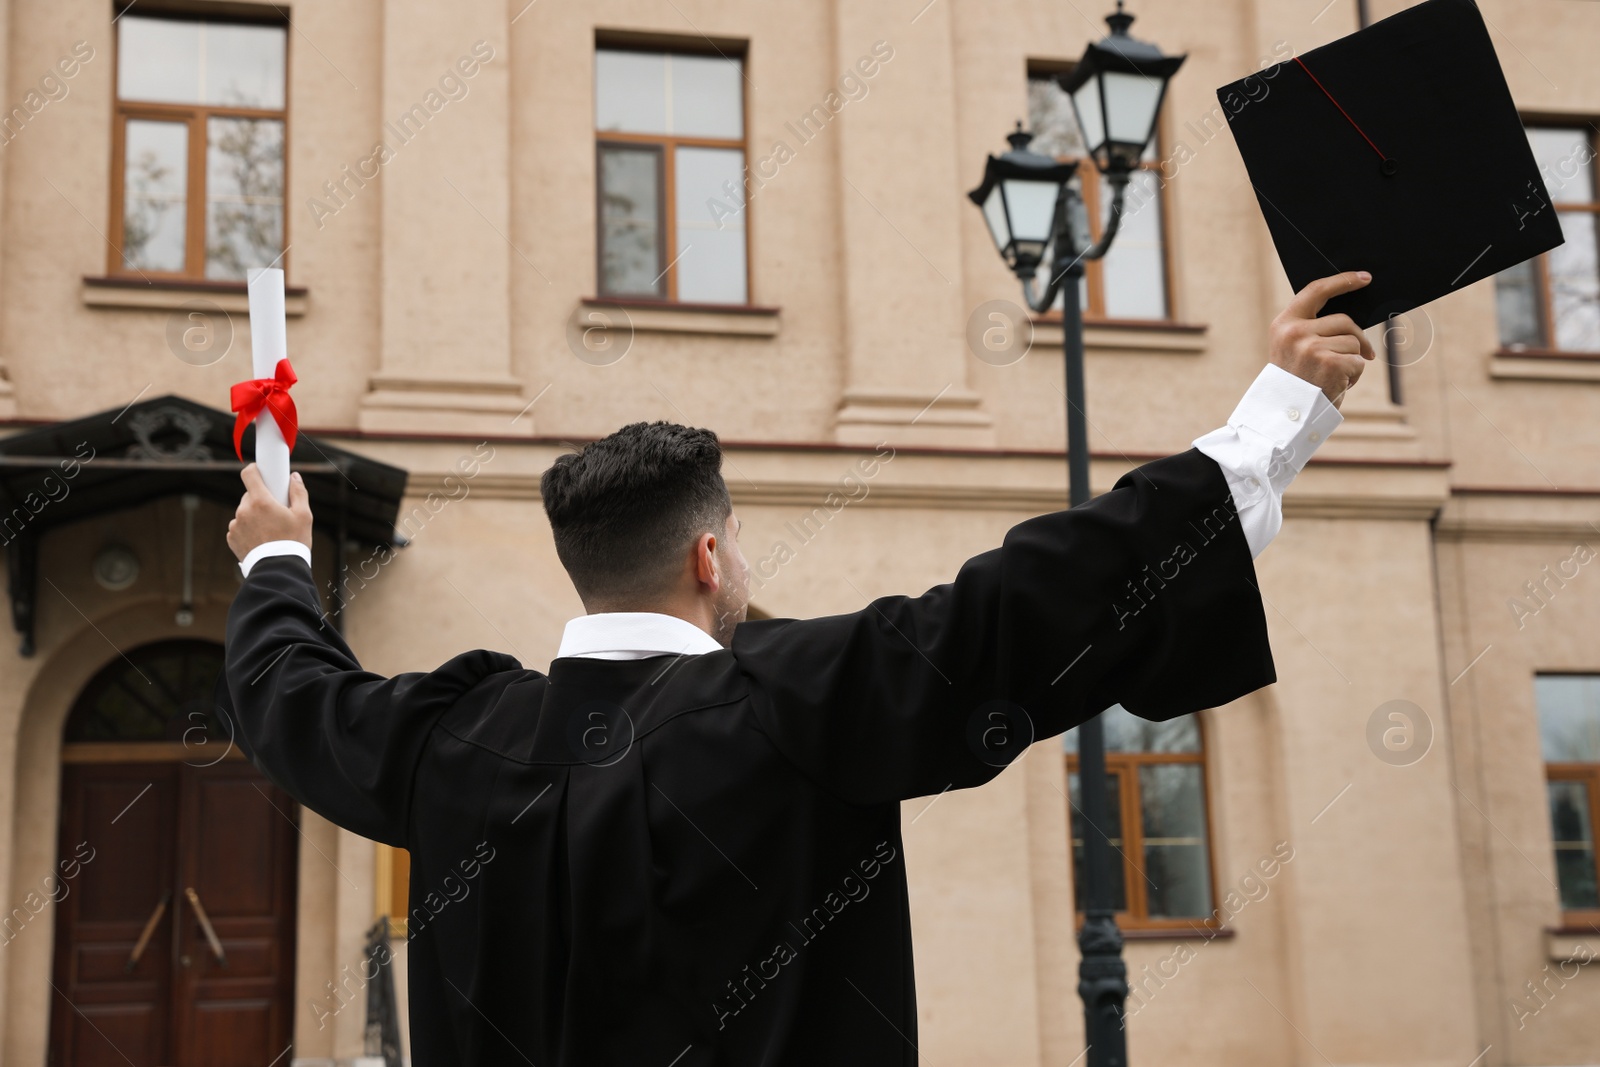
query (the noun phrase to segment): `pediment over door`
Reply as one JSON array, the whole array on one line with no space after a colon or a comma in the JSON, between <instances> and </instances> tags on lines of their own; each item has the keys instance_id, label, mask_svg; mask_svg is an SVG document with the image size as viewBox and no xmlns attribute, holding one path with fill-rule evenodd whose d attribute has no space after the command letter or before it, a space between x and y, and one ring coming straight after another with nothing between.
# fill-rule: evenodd
<instances>
[{"instance_id":1,"label":"pediment over door","mask_svg":"<svg viewBox=\"0 0 1600 1067\"><path fill-rule=\"evenodd\" d=\"M0 544L6 551L12 618L23 656L33 654L39 542L54 529L82 519L132 508L166 496L193 494L233 507L242 492L232 440L233 415L172 394L80 418L26 429L0 440ZM307 485L318 526L338 544L373 548L399 544L395 526L408 472L301 433L290 460ZM245 455L253 453L253 426L245 433Z\"/></svg>"}]
</instances>

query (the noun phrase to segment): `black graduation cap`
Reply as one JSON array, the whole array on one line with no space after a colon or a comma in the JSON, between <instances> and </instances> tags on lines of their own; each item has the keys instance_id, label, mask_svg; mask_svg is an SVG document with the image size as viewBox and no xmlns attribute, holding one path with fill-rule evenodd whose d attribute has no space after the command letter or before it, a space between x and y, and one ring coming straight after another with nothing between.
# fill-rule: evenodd
<instances>
[{"instance_id":1,"label":"black graduation cap","mask_svg":"<svg viewBox=\"0 0 1600 1067\"><path fill-rule=\"evenodd\" d=\"M1217 92L1289 280L1296 291L1316 278L1346 270L1369 270L1374 278L1366 288L1330 300L1322 314L1344 312L1366 328L1552 249L1563 242L1561 230L1481 15L1472 0L1427 0L1371 26L1222 88Z\"/></svg>"}]
</instances>

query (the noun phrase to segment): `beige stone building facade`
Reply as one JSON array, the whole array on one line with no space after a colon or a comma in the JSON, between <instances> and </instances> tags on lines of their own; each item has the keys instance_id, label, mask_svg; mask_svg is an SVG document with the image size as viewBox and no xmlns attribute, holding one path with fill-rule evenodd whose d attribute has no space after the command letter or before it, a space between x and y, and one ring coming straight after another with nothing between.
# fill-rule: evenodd
<instances>
[{"instance_id":1,"label":"beige stone building facade","mask_svg":"<svg viewBox=\"0 0 1600 1067\"><path fill-rule=\"evenodd\" d=\"M251 372L242 269L276 262L286 269L296 398L319 483L317 571L363 665L382 674L431 668L466 647L494 647L542 669L579 604L558 564L538 499L538 475L563 448L644 418L716 428L762 612L785 617L841 612L941 582L1018 521L1066 500L1060 324L1047 316L1007 335L1018 294L966 193L1019 117L1064 155L1073 143L1049 79L1104 31L1099 3L949 0L299 0L287 6L213 0L0 0L0 515L17 637L0 648L0 1063L92 1063L346 1063L367 1051L366 933L380 915L405 913L404 857L298 810L227 750L204 696L238 572L222 538L235 495L227 391ZM1163 738L1117 729L1133 1061L1240 1067L1291 1065L1600 1065L1600 942L1593 827L1600 809L1600 271L1596 259L1600 4L1481 0L1569 243L1528 270L1470 287L1396 322L1392 383L1377 365L1345 403L1346 420L1287 494L1284 532L1257 562L1280 681ZM1171 87L1131 224L1089 282L1087 393L1095 489L1221 423L1264 359L1265 326L1289 294L1213 89L1357 28L1356 0L1140 0L1134 33L1190 57ZM1067 1067L1080 1055L1068 766L1060 739L1044 739L988 787L905 805L923 1063Z\"/></svg>"}]
</instances>

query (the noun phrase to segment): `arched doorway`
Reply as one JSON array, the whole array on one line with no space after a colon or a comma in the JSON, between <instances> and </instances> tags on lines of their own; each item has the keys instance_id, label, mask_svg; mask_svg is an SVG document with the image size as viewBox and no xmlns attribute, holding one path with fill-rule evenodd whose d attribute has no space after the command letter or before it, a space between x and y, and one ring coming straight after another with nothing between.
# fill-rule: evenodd
<instances>
[{"instance_id":1,"label":"arched doorway","mask_svg":"<svg viewBox=\"0 0 1600 1067\"><path fill-rule=\"evenodd\" d=\"M210 699L222 662L222 648L214 642L184 639L154 642L120 655L88 682L68 716L63 744L56 930L50 1036L52 1067L128 1064L138 1067L255 1067L288 1062L292 1016L297 841L294 803L244 760Z\"/></svg>"}]
</instances>

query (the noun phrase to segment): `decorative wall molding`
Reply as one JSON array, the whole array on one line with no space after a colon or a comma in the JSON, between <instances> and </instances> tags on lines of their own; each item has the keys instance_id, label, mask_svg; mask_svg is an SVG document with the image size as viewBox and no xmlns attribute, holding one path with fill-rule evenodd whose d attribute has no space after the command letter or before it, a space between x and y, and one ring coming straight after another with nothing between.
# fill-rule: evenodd
<instances>
[{"instance_id":1,"label":"decorative wall molding","mask_svg":"<svg viewBox=\"0 0 1600 1067\"><path fill-rule=\"evenodd\" d=\"M1202 355L1209 349L1208 327L1201 325L1149 323L1114 323L1086 323L1084 329L1085 352L1091 354L1125 354ZM1057 319L1035 319L1032 350L1060 353L1063 345L1063 326Z\"/></svg>"},{"instance_id":2,"label":"decorative wall molding","mask_svg":"<svg viewBox=\"0 0 1600 1067\"><path fill-rule=\"evenodd\" d=\"M781 308L760 306L729 306L617 300L598 298L586 298L580 302L582 307L600 312L622 313L635 332L648 332L761 337L770 338L779 334Z\"/></svg>"},{"instance_id":3,"label":"decorative wall molding","mask_svg":"<svg viewBox=\"0 0 1600 1067\"><path fill-rule=\"evenodd\" d=\"M229 314L248 315L248 298L245 283L146 281L140 278L83 277L80 288L81 303L90 308L167 311L182 310L197 301L207 301ZM291 287L285 289L285 312L290 317L304 316L308 311L309 295L307 288Z\"/></svg>"},{"instance_id":4,"label":"decorative wall molding","mask_svg":"<svg viewBox=\"0 0 1600 1067\"><path fill-rule=\"evenodd\" d=\"M861 480L866 493L852 498L850 507L1008 512L1028 516L1062 509L1067 501L1065 463L1060 457L984 457L977 453L957 461L906 450L879 464L877 475ZM1448 499L1448 469L1440 466L1315 464L1302 474L1285 498L1285 515L1291 518L1323 518L1427 522L1438 515ZM728 485L736 506L817 507L831 495L844 492L842 479L858 462L878 455L870 448L816 452L747 451L729 447ZM539 500L539 477L562 447L543 443L531 447L507 446L475 476L466 480L450 465L459 455L458 445L410 446L392 457L410 468L404 511L430 493L460 498L463 480L469 485L466 496L502 500ZM1135 464L1129 460L1094 458L1090 477L1095 494L1105 492ZM366 445L375 456L389 457L387 450Z\"/></svg>"},{"instance_id":5,"label":"decorative wall molding","mask_svg":"<svg viewBox=\"0 0 1600 1067\"><path fill-rule=\"evenodd\" d=\"M436 377L388 373L371 377L368 392L362 399L357 422L361 430L404 433L437 432L501 438L534 436L534 420L527 412L528 402L522 393L522 383L514 378L468 377L464 376Z\"/></svg>"}]
</instances>

